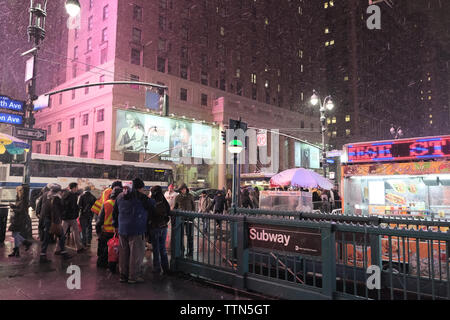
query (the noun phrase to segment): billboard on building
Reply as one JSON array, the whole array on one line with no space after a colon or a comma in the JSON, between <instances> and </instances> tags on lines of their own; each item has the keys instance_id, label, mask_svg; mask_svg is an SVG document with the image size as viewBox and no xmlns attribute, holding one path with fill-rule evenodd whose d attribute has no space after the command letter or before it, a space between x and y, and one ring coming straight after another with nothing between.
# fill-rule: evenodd
<instances>
[{"instance_id":1,"label":"billboard on building","mask_svg":"<svg viewBox=\"0 0 450 320\"><path fill-rule=\"evenodd\" d=\"M320 168L320 152L319 148L313 146L308 144L303 143L296 141L295 144L295 166L298 167L316 169Z\"/></svg>"},{"instance_id":2,"label":"billboard on building","mask_svg":"<svg viewBox=\"0 0 450 320\"><path fill-rule=\"evenodd\" d=\"M116 135L115 148L117 151L140 152L144 152L166 156L170 156L176 154L177 156L210 159L214 158L214 141L217 141L217 132L211 126L199 123L194 123L186 120L169 118L128 110L117 110L116 127ZM147 139L147 150L145 150L145 144Z\"/></svg>"}]
</instances>

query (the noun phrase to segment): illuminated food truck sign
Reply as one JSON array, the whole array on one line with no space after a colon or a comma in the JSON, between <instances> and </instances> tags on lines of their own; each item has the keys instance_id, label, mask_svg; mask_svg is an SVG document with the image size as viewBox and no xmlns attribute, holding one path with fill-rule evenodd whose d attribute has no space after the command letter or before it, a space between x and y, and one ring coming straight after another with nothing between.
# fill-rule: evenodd
<instances>
[{"instance_id":1,"label":"illuminated food truck sign","mask_svg":"<svg viewBox=\"0 0 450 320\"><path fill-rule=\"evenodd\" d=\"M450 136L440 136L438 137L432 137L386 141L359 143L346 145L345 148L349 163L387 161L411 160L418 159L426 159L450 157Z\"/></svg>"}]
</instances>

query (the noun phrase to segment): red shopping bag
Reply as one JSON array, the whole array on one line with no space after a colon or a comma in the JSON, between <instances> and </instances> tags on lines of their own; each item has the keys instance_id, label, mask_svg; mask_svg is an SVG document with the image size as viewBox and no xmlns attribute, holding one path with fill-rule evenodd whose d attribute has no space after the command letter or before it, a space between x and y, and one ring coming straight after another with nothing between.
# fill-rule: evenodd
<instances>
[{"instance_id":1,"label":"red shopping bag","mask_svg":"<svg viewBox=\"0 0 450 320\"><path fill-rule=\"evenodd\" d=\"M79 218L77 218L77 223L79 232L82 232L82 229Z\"/></svg>"},{"instance_id":2,"label":"red shopping bag","mask_svg":"<svg viewBox=\"0 0 450 320\"><path fill-rule=\"evenodd\" d=\"M118 262L119 258L119 239L117 235L118 234L114 234L113 238L112 238L107 242L108 248L108 262Z\"/></svg>"}]
</instances>

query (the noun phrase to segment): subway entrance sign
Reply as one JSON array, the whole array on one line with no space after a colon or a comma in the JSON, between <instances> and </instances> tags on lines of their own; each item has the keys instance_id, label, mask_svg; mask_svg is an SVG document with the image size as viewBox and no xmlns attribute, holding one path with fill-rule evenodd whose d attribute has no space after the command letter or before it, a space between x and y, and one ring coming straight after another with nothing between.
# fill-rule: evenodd
<instances>
[{"instance_id":1,"label":"subway entrance sign","mask_svg":"<svg viewBox=\"0 0 450 320\"><path fill-rule=\"evenodd\" d=\"M436 136L434 137L428 137L408 139L402 139L387 141L368 142L351 144L344 146L348 158L347 163L373 162L384 161L418 160L438 158L450 158L450 136Z\"/></svg>"}]
</instances>

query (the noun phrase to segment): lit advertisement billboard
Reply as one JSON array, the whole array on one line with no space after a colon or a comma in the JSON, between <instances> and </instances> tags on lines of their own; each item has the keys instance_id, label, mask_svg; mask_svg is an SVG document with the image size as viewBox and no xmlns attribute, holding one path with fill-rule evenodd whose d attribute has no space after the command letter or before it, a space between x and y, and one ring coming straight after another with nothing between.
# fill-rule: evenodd
<instances>
[{"instance_id":1,"label":"lit advertisement billboard","mask_svg":"<svg viewBox=\"0 0 450 320\"><path fill-rule=\"evenodd\" d=\"M189 121L164 117L128 110L117 110L115 148L117 151L138 152L145 152L145 141L148 141L146 153L159 154L166 156L188 157L208 159L214 159L214 143L219 139L214 135L218 135L218 131L213 129L211 126L199 123L194 123Z\"/></svg>"},{"instance_id":2,"label":"lit advertisement billboard","mask_svg":"<svg viewBox=\"0 0 450 320\"><path fill-rule=\"evenodd\" d=\"M295 144L295 166L298 167L316 169L320 168L320 152L319 148L303 143L296 141Z\"/></svg>"}]
</instances>

